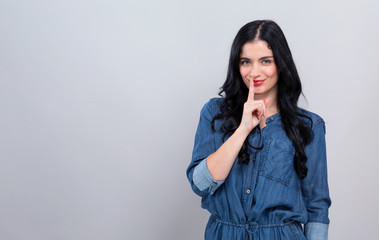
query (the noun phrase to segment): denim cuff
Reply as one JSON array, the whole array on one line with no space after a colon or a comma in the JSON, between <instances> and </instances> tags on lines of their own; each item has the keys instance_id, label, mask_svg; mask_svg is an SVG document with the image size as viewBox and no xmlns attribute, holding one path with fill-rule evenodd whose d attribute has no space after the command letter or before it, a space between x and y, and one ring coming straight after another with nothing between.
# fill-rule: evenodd
<instances>
[{"instance_id":1,"label":"denim cuff","mask_svg":"<svg viewBox=\"0 0 379 240\"><path fill-rule=\"evenodd\" d=\"M195 168L193 174L193 181L197 188L201 191L203 191L207 189L212 195L224 181L218 181L214 180L207 167L206 160L208 159L203 159Z\"/></svg>"},{"instance_id":2,"label":"denim cuff","mask_svg":"<svg viewBox=\"0 0 379 240\"><path fill-rule=\"evenodd\" d=\"M328 230L329 224L327 224L316 222L308 222L305 226L305 235L307 240L328 240Z\"/></svg>"}]
</instances>

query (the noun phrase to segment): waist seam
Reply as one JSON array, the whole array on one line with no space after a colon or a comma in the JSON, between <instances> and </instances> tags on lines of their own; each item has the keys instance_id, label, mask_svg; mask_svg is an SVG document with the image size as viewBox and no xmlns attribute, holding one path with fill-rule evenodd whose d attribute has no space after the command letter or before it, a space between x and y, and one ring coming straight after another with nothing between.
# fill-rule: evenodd
<instances>
[{"instance_id":1,"label":"waist seam","mask_svg":"<svg viewBox=\"0 0 379 240\"><path fill-rule=\"evenodd\" d=\"M277 227L281 227L289 225L294 223L296 222L291 220L283 223L284 222L279 223L263 224L259 224L255 222L239 223L232 222L219 218L216 217L212 215L210 217L217 222L219 222L219 223L231 226L242 227L246 227L246 225L252 226L252 225L257 228L266 228Z\"/></svg>"}]
</instances>

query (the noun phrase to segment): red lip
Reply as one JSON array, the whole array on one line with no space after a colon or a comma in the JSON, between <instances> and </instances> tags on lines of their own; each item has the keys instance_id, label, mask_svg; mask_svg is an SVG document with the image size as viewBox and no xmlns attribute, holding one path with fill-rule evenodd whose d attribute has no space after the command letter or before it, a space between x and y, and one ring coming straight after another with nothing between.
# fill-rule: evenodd
<instances>
[{"instance_id":1,"label":"red lip","mask_svg":"<svg viewBox=\"0 0 379 240\"><path fill-rule=\"evenodd\" d=\"M254 86L258 86L262 84L263 84L264 80L253 80L254 84Z\"/></svg>"}]
</instances>

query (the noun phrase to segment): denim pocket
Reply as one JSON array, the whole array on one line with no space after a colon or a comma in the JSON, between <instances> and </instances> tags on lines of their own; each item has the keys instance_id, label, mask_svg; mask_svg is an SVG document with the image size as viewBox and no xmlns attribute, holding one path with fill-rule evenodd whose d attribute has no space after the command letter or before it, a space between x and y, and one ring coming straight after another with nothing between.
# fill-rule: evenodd
<instances>
[{"instance_id":1,"label":"denim pocket","mask_svg":"<svg viewBox=\"0 0 379 240\"><path fill-rule=\"evenodd\" d=\"M271 138L267 144L268 144L266 152L264 153L263 160L260 171L260 175L264 176L268 178L280 182L288 187L290 179L294 172L294 162L293 160L295 151L293 146L289 143L277 140Z\"/></svg>"},{"instance_id":2,"label":"denim pocket","mask_svg":"<svg viewBox=\"0 0 379 240\"><path fill-rule=\"evenodd\" d=\"M290 225L291 229L292 236L291 239L296 240L306 240L305 236L302 230L302 227L300 223L296 222L296 223Z\"/></svg>"}]
</instances>

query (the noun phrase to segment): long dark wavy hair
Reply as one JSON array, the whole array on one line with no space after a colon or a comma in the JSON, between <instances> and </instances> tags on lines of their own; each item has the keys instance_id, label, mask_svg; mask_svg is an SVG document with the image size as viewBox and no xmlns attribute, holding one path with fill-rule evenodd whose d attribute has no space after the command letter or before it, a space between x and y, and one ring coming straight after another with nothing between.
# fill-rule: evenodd
<instances>
[{"instance_id":1,"label":"long dark wavy hair","mask_svg":"<svg viewBox=\"0 0 379 240\"><path fill-rule=\"evenodd\" d=\"M220 90L219 95L223 97L223 101L221 105L221 113L215 116L212 121L212 129L214 130L214 122L217 118L223 120L221 127L224 132L224 138L235 131L240 124L242 116L244 103L247 101L248 93L248 89L243 81L240 72L240 55L242 47L246 42L250 42L254 40L262 40L267 42L273 53L275 63L279 73L278 83L277 103L281 117L282 124L287 136L292 142L295 149L294 160L294 167L300 179L307 177L307 168L305 164L307 157L304 150L306 145L311 141L311 127L299 118L302 117L313 121L303 113L297 105L299 97L302 92L301 82L286 39L281 29L274 21L268 20L258 20L246 24L238 32L232 44L226 80ZM238 155L239 163L247 164L249 161L248 147L250 144L247 137Z\"/></svg>"}]
</instances>

